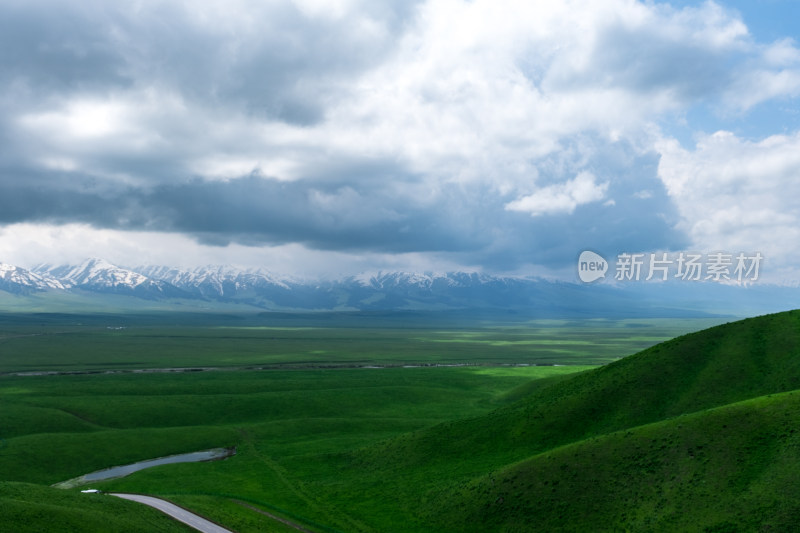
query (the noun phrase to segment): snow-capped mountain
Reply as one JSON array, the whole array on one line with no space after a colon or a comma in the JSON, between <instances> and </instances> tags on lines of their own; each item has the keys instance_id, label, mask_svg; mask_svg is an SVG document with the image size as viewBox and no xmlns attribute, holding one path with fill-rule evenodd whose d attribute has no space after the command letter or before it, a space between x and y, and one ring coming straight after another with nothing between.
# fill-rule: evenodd
<instances>
[{"instance_id":1,"label":"snow-capped mountain","mask_svg":"<svg viewBox=\"0 0 800 533\"><path fill-rule=\"evenodd\" d=\"M87 291L97 293L135 296L146 299L179 298L213 302L240 303L264 309L283 310L337 310L460 309L476 306L525 306L531 303L531 282L476 273L382 272L360 275L334 280L303 281L286 276L279 276L262 269L242 269L231 266L208 266L185 270L168 266L145 265L133 268L122 267L101 259L89 259L77 265L37 265L29 274L39 280L29 285L35 290Z\"/></svg>"},{"instance_id":2,"label":"snow-capped mountain","mask_svg":"<svg viewBox=\"0 0 800 533\"><path fill-rule=\"evenodd\" d=\"M66 287L58 280L46 274L42 275L33 272L19 267L3 263L0 263L0 290L16 294L51 289L64 290Z\"/></svg>"},{"instance_id":3,"label":"snow-capped mountain","mask_svg":"<svg viewBox=\"0 0 800 533\"><path fill-rule=\"evenodd\" d=\"M60 302L80 302L84 309L156 307L160 309L245 309L295 312L328 311L369 312L419 311L479 311L494 315L512 313L533 317L683 316L684 312L730 313L738 305L743 316L796 307L800 297L800 290L773 286L751 287L744 293L740 289L713 283L631 284L625 287L602 284L591 285L464 272L431 273L381 272L330 280L299 280L258 269L241 269L229 266L210 266L184 270L167 266L122 267L100 259L90 259L76 265L40 265L30 270L0 263L0 304L4 294L11 293L21 297L36 296L35 306L41 308L52 294ZM12 303L17 310L20 303L16 298Z\"/></svg>"},{"instance_id":4,"label":"snow-capped mountain","mask_svg":"<svg viewBox=\"0 0 800 533\"><path fill-rule=\"evenodd\" d=\"M234 298L254 291L276 289L291 290L291 286L298 283L287 277L280 277L260 269L241 269L231 266L208 266L185 270L164 266L141 266L135 270L153 279L162 281L198 296L212 298Z\"/></svg>"},{"instance_id":5,"label":"snow-capped mountain","mask_svg":"<svg viewBox=\"0 0 800 533\"><path fill-rule=\"evenodd\" d=\"M121 268L101 259L91 258L78 265L62 265L58 266L48 265L38 265L33 269L38 273L46 273L61 280L70 287L84 287L111 288L121 286L133 288L147 282L147 277L133 271Z\"/></svg>"},{"instance_id":6,"label":"snow-capped mountain","mask_svg":"<svg viewBox=\"0 0 800 533\"><path fill-rule=\"evenodd\" d=\"M378 274L353 276L339 282L337 289L348 293L350 306L360 309L461 309L477 306L484 308L495 307L499 308L534 307L538 302L536 286L542 281L527 279L493 276L480 273L456 272L437 273L423 272L378 272Z\"/></svg>"},{"instance_id":7,"label":"snow-capped mountain","mask_svg":"<svg viewBox=\"0 0 800 533\"><path fill-rule=\"evenodd\" d=\"M380 288L380 289L403 286L411 286L421 288L432 288L438 286L458 287L497 280L498 278L476 273L456 272L438 272L434 273L426 272L380 272L373 274L362 273L349 279L365 287Z\"/></svg>"},{"instance_id":8,"label":"snow-capped mountain","mask_svg":"<svg viewBox=\"0 0 800 533\"><path fill-rule=\"evenodd\" d=\"M119 294L128 294L146 298L169 297L181 297L186 295L169 284L158 280L153 280L140 273L114 265L102 259L93 258L86 260L78 265L62 265L56 266L43 264L37 266L33 269L35 273L53 278L59 281L65 289L79 289L97 292L105 292Z\"/></svg>"}]
</instances>

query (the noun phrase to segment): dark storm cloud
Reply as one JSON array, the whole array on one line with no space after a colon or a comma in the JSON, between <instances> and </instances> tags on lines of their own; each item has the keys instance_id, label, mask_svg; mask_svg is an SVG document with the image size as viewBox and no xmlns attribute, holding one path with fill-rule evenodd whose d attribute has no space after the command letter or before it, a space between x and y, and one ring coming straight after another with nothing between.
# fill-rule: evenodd
<instances>
[{"instance_id":1,"label":"dark storm cloud","mask_svg":"<svg viewBox=\"0 0 800 533\"><path fill-rule=\"evenodd\" d=\"M240 108L255 116L274 118L297 124L312 124L322 119L326 105L335 94L338 82L376 64L393 46L396 33L403 28L416 2L381 3L362 11L361 15L376 27L370 32L354 31L352 18L309 17L292 3L233 5L227 10L219 10L222 19L214 19L214 12L202 13L207 4L182 4L163 2L132 4L87 1L83 2L13 2L0 8L0 79L6 84L20 84L37 97L66 96L70 93L103 92L113 88L152 85L174 89L183 96L216 107ZM253 13L233 13L249 7L255 8Z\"/></svg>"},{"instance_id":2,"label":"dark storm cloud","mask_svg":"<svg viewBox=\"0 0 800 533\"><path fill-rule=\"evenodd\" d=\"M315 187L295 182L285 183L251 177L224 183L201 182L159 188L141 199L148 211L169 217L164 221L167 229L195 234L211 242L227 239L246 239L271 243L302 242L319 249L375 250L392 252L437 250L443 248L455 250L474 245L470 236L458 237L452 224L442 224L443 220L433 212L396 203L385 196L386 191L372 189L357 191L350 187L322 185Z\"/></svg>"},{"instance_id":3,"label":"dark storm cloud","mask_svg":"<svg viewBox=\"0 0 800 533\"><path fill-rule=\"evenodd\" d=\"M41 3L10 2L5 4L0 9L0 82L6 85L13 83L22 84L26 89L39 95L67 91L101 89L121 85L129 85L132 80L123 74L124 59L119 50L111 46L109 29L104 20L102 6L93 6L88 1L83 8L64 2Z\"/></svg>"},{"instance_id":4,"label":"dark storm cloud","mask_svg":"<svg viewBox=\"0 0 800 533\"><path fill-rule=\"evenodd\" d=\"M20 179L16 185L4 184L0 190L0 220L7 223L25 221L55 222L79 221L99 227L186 233L205 244L224 245L233 242L254 245L300 242L312 249L384 252L388 253L421 252L453 253L467 264L480 263L501 271L531 262L556 267L573 261L576 251L587 248L615 252L654 248L673 249L685 245L685 237L674 229L676 213L656 175L656 156L633 156L621 147L605 146L590 164L600 179L613 177L607 196L614 201L605 205L599 202L578 206L574 212L536 217L503 209L508 199L482 185L467 187L454 185L439 191L435 203L399 193L394 183L411 183L416 179L412 174L401 174L393 163L374 161L337 169L335 181L328 174L318 181L283 182L255 175L227 181L192 179L177 183L140 188L125 186L101 193L79 185L87 179L66 172L49 177L53 180L76 185L75 189L63 186L58 190L43 186L48 179Z\"/></svg>"},{"instance_id":5,"label":"dark storm cloud","mask_svg":"<svg viewBox=\"0 0 800 533\"><path fill-rule=\"evenodd\" d=\"M255 177L246 177L226 182L209 182L193 180L181 184L159 186L149 190L122 187L111 195L79 190L58 190L37 186L35 179L26 185L3 183L0 187L0 221L5 223L24 222L84 222L95 226L129 230L175 231L187 233L208 244L223 245L233 241L251 244L302 242L319 249L372 250L392 252L441 250L454 251L474 248L481 237L455 225L456 215L443 206L427 210L398 203L391 207L398 200L386 198L387 191L371 190L358 192L348 186L333 186L321 184L317 187L295 182L281 182ZM61 178L78 182L78 177L62 174Z\"/></svg>"}]
</instances>

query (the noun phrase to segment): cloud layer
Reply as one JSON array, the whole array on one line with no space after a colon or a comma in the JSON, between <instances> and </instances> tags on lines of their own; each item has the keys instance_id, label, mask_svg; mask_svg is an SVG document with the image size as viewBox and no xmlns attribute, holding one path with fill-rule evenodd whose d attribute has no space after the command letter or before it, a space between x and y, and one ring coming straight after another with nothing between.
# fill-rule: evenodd
<instances>
[{"instance_id":1,"label":"cloud layer","mask_svg":"<svg viewBox=\"0 0 800 533\"><path fill-rule=\"evenodd\" d=\"M527 267L564 268L585 248L619 251L767 246L777 264L789 269L796 256L786 249L798 215L788 198L797 197L797 135L778 121L768 124L774 135L748 138L747 121L778 104L796 112L800 83L800 50L792 39L757 42L738 13L712 1L678 9L666 3L565 1L544 4L521 1L331 2L204 2L70 3L41 0L3 3L0 9L0 222L112 232L119 240L149 234L189 236L200 246L300 247L321 261L335 253L356 257L422 257L425 262L513 272ZM681 128L694 132L696 145L672 137ZM776 234L765 244L763 232Z\"/></svg>"}]
</instances>

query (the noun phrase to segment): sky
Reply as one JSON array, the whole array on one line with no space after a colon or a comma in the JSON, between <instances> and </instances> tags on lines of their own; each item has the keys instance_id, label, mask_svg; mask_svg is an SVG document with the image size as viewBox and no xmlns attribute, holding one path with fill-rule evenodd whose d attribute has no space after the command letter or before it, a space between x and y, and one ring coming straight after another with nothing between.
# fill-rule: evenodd
<instances>
[{"instance_id":1,"label":"sky","mask_svg":"<svg viewBox=\"0 0 800 533\"><path fill-rule=\"evenodd\" d=\"M0 261L26 267L100 257L121 265L162 264L184 267L212 264L255 266L286 274L333 277L374 270L480 271L489 273L574 278L575 261L583 249L605 254L686 250L762 253L764 280L800 284L800 4L792 0L683 1L345 0L106 1L0 0Z\"/></svg>"}]
</instances>

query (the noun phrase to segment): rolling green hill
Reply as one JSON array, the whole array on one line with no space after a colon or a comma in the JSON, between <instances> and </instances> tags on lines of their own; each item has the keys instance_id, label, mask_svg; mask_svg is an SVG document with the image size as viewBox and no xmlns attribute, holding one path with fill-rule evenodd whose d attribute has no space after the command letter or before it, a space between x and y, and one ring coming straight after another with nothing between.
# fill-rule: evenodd
<instances>
[{"instance_id":1,"label":"rolling green hill","mask_svg":"<svg viewBox=\"0 0 800 533\"><path fill-rule=\"evenodd\" d=\"M502 458L514 460L563 444L696 411L768 394L800 389L800 312L795 311L730 323L676 338L610 364L537 389L511 406L500 409L485 417L446 424L390 442L385 449L370 451L383 457L394 448L412 449L415 453L397 453L403 463L437 461L441 451L440 441L458 442L466 461L487 455L490 463Z\"/></svg>"},{"instance_id":2,"label":"rolling green hill","mask_svg":"<svg viewBox=\"0 0 800 533\"><path fill-rule=\"evenodd\" d=\"M611 521L594 527L607 530L684 530L688 523L706 524L713 531L750 531L754 523L770 524L779 532L800 521L800 504L785 494L800 495L800 488L783 465L800 464L800 443L792 427L798 427L798 395L784 392L800 389L800 312L794 311L731 323L669 341L609 365L539 387L514 404L477 418L441 424L346 455L337 466L341 482L319 487L373 517L375 530L385 530L406 516L406 530L427 531L434 523L437 530L516 531L587 531L583 516ZM681 522L670 522L679 511L687 517ZM736 504L739 498L750 498L747 505Z\"/></svg>"},{"instance_id":3,"label":"rolling green hill","mask_svg":"<svg viewBox=\"0 0 800 533\"><path fill-rule=\"evenodd\" d=\"M800 390L749 400L593 438L550 450L467 483L425 508L428 522L438 524L438 531L613 531L791 531L800 526L800 405Z\"/></svg>"}]
</instances>

